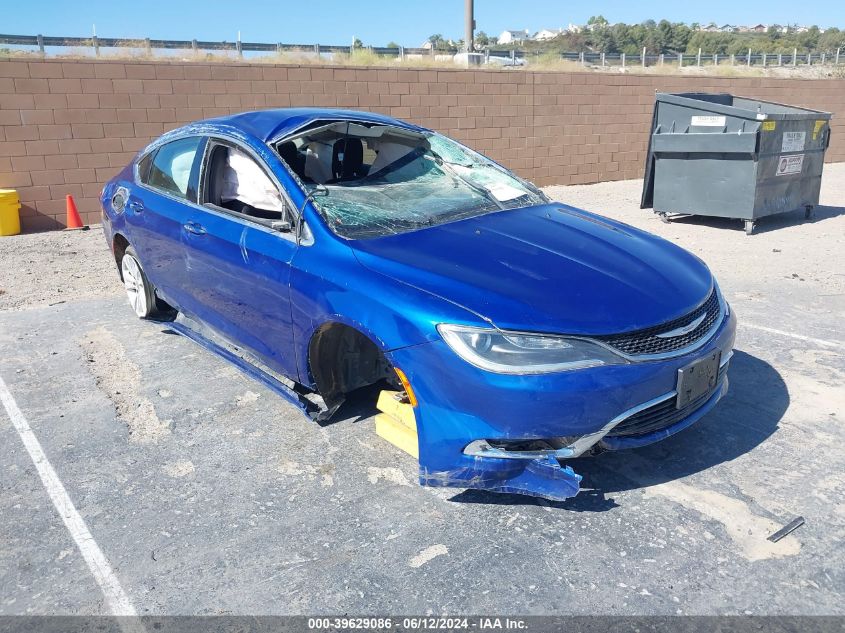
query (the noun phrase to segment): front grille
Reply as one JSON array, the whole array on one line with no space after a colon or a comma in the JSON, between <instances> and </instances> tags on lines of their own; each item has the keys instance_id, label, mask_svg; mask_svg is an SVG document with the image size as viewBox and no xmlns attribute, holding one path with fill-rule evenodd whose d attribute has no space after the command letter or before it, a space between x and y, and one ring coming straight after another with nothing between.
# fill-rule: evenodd
<instances>
[{"instance_id":1,"label":"front grille","mask_svg":"<svg viewBox=\"0 0 845 633\"><path fill-rule=\"evenodd\" d=\"M671 353L685 348L700 340L713 326L720 317L721 313L721 308L716 288L703 304L691 312L684 316L666 323L637 331L619 334L595 336L591 337L608 345L629 356L638 356ZM661 338L657 335L681 328L690 324L702 315L706 315L703 321L694 329L687 333L669 338Z\"/></svg>"},{"instance_id":2,"label":"front grille","mask_svg":"<svg viewBox=\"0 0 845 633\"><path fill-rule=\"evenodd\" d=\"M654 432L671 426L681 421L693 413L720 389L727 369L727 363L719 369L717 385L714 389L691 402L681 409L676 409L676 398L672 398L636 413L619 424L608 433L607 437L622 437L639 436Z\"/></svg>"}]
</instances>

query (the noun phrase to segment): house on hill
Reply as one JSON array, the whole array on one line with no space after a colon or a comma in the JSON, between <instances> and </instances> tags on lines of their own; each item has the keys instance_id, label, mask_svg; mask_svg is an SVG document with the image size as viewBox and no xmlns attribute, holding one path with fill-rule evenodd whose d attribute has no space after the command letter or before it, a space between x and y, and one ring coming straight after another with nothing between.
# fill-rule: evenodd
<instances>
[{"instance_id":1,"label":"house on hill","mask_svg":"<svg viewBox=\"0 0 845 633\"><path fill-rule=\"evenodd\" d=\"M533 38L534 40L543 41L554 39L565 32L565 30L561 28L559 29L542 29L535 34Z\"/></svg>"},{"instance_id":2,"label":"house on hill","mask_svg":"<svg viewBox=\"0 0 845 633\"><path fill-rule=\"evenodd\" d=\"M498 44L512 44L519 43L526 40L531 39L531 33L527 30L506 30L501 33L497 39Z\"/></svg>"}]
</instances>

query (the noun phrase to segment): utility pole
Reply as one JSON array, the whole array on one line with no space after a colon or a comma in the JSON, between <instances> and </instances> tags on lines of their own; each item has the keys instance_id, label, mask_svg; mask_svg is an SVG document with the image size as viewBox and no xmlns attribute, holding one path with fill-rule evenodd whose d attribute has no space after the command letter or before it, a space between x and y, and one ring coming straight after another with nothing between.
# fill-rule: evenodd
<instances>
[{"instance_id":1,"label":"utility pole","mask_svg":"<svg viewBox=\"0 0 845 633\"><path fill-rule=\"evenodd\" d=\"M474 49L474 32L475 28L474 11L474 0L465 0L465 44L467 53L472 53Z\"/></svg>"}]
</instances>

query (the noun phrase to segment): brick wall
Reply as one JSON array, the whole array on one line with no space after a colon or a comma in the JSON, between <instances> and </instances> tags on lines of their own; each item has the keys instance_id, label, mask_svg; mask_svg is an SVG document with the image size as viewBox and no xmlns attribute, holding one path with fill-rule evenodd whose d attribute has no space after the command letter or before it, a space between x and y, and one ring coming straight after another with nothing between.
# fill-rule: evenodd
<instances>
[{"instance_id":1,"label":"brick wall","mask_svg":"<svg viewBox=\"0 0 845 633\"><path fill-rule=\"evenodd\" d=\"M276 66L264 64L38 60L0 59L0 188L18 188L23 201L22 220L24 231L54 229L64 225L66 193L73 194L86 223L97 223L99 216L97 197L103 184L131 159L136 151L165 131L197 119L251 109L310 105L374 110L444 132L493 157L539 185L584 183L641 177L655 91L722 91L835 112L829 161L845 161L845 79L813 80L660 76L650 75L512 71L361 68L318 66Z\"/></svg>"}]
</instances>

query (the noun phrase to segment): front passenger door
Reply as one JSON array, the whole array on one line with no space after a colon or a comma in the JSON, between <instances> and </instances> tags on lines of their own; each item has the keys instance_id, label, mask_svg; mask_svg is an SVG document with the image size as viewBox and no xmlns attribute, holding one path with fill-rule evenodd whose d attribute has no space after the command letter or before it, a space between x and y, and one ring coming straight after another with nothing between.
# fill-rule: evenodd
<instances>
[{"instance_id":1,"label":"front passenger door","mask_svg":"<svg viewBox=\"0 0 845 633\"><path fill-rule=\"evenodd\" d=\"M186 269L198 317L231 342L249 349L271 368L297 380L296 358L293 349L290 297L290 264L297 247L293 233L280 230L280 225L289 209L283 210L266 199L271 185L279 201L283 200L277 185L262 162L247 149L221 139L209 139L200 178L200 208L194 209L185 227ZM248 168L248 192L231 183L231 163L239 169ZM264 207L242 203L237 196ZM228 160L230 152L236 152L237 161ZM259 195L254 191L256 187L265 191Z\"/></svg>"}]
</instances>

